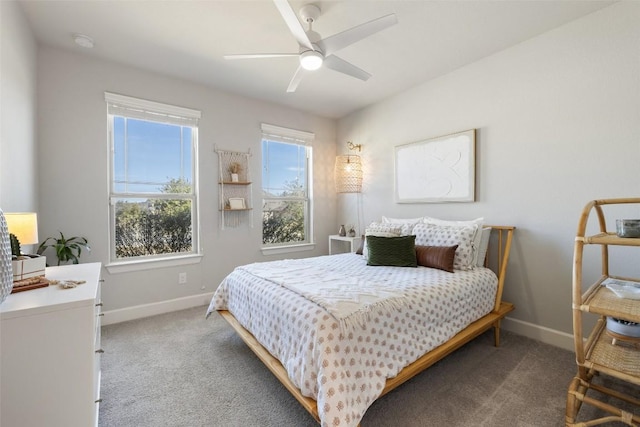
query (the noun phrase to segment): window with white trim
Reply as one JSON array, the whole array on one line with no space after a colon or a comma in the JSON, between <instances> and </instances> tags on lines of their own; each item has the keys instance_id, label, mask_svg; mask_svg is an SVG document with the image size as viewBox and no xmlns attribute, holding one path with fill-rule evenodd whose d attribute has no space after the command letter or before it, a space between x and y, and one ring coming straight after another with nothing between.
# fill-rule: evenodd
<instances>
[{"instance_id":1,"label":"window with white trim","mask_svg":"<svg viewBox=\"0 0 640 427\"><path fill-rule=\"evenodd\" d=\"M313 243L312 222L312 144L314 137L313 133L300 131L266 124L262 124L262 192L263 196L262 211L262 229L263 243L264 247L296 245Z\"/></svg>"},{"instance_id":2,"label":"window with white trim","mask_svg":"<svg viewBox=\"0 0 640 427\"><path fill-rule=\"evenodd\" d=\"M107 103L110 175L109 184L110 254L111 262L150 260L188 256L199 253L198 235L198 214L197 152L199 111L105 92L105 99Z\"/></svg>"}]
</instances>

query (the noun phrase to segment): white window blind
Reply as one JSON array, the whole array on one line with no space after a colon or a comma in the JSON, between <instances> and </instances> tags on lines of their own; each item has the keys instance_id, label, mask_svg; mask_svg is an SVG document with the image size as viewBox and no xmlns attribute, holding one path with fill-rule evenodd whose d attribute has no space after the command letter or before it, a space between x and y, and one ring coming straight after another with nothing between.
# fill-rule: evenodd
<instances>
[{"instance_id":1,"label":"white window blind","mask_svg":"<svg viewBox=\"0 0 640 427\"><path fill-rule=\"evenodd\" d=\"M263 139L287 143L293 143L305 145L310 145L314 142L315 135L314 133L276 126L263 123L261 127Z\"/></svg>"},{"instance_id":2,"label":"white window blind","mask_svg":"<svg viewBox=\"0 0 640 427\"><path fill-rule=\"evenodd\" d=\"M201 116L201 112L197 110L165 104L157 102L106 92L105 93L105 99L107 102L108 114L175 125L197 127Z\"/></svg>"}]
</instances>

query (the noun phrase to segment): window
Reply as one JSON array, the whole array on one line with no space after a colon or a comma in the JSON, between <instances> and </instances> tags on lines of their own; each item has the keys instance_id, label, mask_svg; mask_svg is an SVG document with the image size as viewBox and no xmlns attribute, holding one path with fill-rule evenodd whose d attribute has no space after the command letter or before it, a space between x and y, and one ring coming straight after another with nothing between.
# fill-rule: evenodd
<instances>
[{"instance_id":1,"label":"window","mask_svg":"<svg viewBox=\"0 0 640 427\"><path fill-rule=\"evenodd\" d=\"M161 259L171 257L198 254L198 233L197 148L199 111L108 93L104 93L108 108L108 122L110 157L110 178L109 193L110 205L110 257L112 262Z\"/></svg>"},{"instance_id":2,"label":"window","mask_svg":"<svg viewBox=\"0 0 640 427\"><path fill-rule=\"evenodd\" d=\"M312 210L311 161L312 148L310 144L313 140L314 135L310 133L263 124L262 153L262 190L263 196L262 227L263 245L268 246L281 246L313 243L311 214Z\"/></svg>"}]
</instances>

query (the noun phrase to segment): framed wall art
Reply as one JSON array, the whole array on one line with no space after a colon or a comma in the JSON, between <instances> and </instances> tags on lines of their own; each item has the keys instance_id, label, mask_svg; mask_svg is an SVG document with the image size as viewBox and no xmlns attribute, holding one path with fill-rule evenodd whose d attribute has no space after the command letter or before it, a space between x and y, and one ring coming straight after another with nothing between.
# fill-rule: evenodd
<instances>
[{"instance_id":1,"label":"framed wall art","mask_svg":"<svg viewBox=\"0 0 640 427\"><path fill-rule=\"evenodd\" d=\"M396 146L395 151L395 199L397 203L432 203L455 202L473 202L475 198L475 128L466 131Z\"/></svg>"},{"instance_id":2,"label":"framed wall art","mask_svg":"<svg viewBox=\"0 0 640 427\"><path fill-rule=\"evenodd\" d=\"M231 210L235 210L246 209L246 206L244 198L229 198L229 207Z\"/></svg>"}]
</instances>

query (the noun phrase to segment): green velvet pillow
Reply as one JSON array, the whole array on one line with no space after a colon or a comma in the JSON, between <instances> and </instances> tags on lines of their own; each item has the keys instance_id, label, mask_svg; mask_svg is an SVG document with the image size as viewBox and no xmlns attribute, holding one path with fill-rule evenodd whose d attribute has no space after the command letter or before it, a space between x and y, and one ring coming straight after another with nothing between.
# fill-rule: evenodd
<instances>
[{"instance_id":1,"label":"green velvet pillow","mask_svg":"<svg viewBox=\"0 0 640 427\"><path fill-rule=\"evenodd\" d=\"M387 266L410 267L417 267L417 263L415 245L415 235L408 235L410 236L390 237L366 236L366 241L368 252L368 258L367 265L374 266Z\"/></svg>"}]
</instances>

